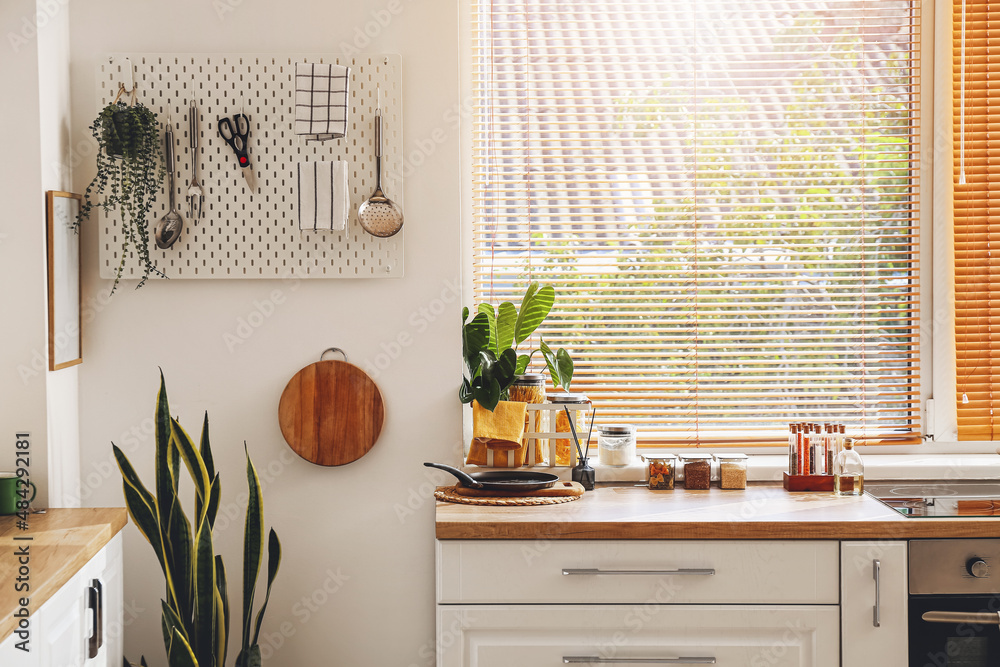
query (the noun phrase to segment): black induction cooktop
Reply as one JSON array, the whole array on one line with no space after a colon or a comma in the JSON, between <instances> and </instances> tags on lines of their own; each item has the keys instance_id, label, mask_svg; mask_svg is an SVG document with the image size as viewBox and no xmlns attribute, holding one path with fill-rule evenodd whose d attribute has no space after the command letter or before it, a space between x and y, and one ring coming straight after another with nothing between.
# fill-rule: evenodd
<instances>
[{"instance_id":1,"label":"black induction cooktop","mask_svg":"<svg viewBox=\"0 0 1000 667\"><path fill-rule=\"evenodd\" d=\"M908 517L918 518L927 517L1000 517L1000 480L964 481L915 481L866 483L866 492L891 508Z\"/></svg>"}]
</instances>

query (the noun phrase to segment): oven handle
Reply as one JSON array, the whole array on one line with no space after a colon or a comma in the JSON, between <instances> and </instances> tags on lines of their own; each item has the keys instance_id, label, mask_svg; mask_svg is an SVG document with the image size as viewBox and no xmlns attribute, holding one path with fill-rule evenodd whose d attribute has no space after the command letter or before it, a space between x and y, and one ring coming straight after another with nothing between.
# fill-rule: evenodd
<instances>
[{"instance_id":1,"label":"oven handle","mask_svg":"<svg viewBox=\"0 0 1000 667\"><path fill-rule=\"evenodd\" d=\"M933 623L956 624L995 625L1000 625L1000 612L992 613L978 613L935 611L928 611L921 616L922 620Z\"/></svg>"}]
</instances>

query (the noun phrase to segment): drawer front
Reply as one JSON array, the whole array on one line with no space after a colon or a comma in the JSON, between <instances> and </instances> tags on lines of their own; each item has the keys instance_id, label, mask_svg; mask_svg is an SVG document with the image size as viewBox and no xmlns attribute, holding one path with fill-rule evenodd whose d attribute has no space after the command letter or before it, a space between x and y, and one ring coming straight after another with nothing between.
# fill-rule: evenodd
<instances>
[{"instance_id":1,"label":"drawer front","mask_svg":"<svg viewBox=\"0 0 1000 667\"><path fill-rule=\"evenodd\" d=\"M839 604L839 546L837 542L801 541L572 541L443 540L438 542L438 602L443 604L552 603L639 603L672 604L697 603Z\"/></svg>"},{"instance_id":2,"label":"drawer front","mask_svg":"<svg viewBox=\"0 0 1000 667\"><path fill-rule=\"evenodd\" d=\"M600 665L640 664L713 665L720 667L839 667L839 614L836 606L682 606L611 605L590 607L541 605L531 606L438 606L438 667L555 667L567 664Z\"/></svg>"}]
</instances>

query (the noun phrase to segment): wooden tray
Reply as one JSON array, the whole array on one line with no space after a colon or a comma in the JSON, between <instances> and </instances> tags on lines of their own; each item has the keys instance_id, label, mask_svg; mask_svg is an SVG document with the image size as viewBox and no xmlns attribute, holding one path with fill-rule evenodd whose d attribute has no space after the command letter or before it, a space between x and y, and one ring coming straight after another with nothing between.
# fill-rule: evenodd
<instances>
[{"instance_id":1,"label":"wooden tray","mask_svg":"<svg viewBox=\"0 0 1000 667\"><path fill-rule=\"evenodd\" d=\"M828 491L832 492L834 489L834 479L833 475L789 475L786 471L783 474L783 486L786 491L793 492Z\"/></svg>"},{"instance_id":2,"label":"wooden tray","mask_svg":"<svg viewBox=\"0 0 1000 667\"><path fill-rule=\"evenodd\" d=\"M521 492L514 494L508 491L494 491L469 488L458 485L452 487L456 494L468 497L508 498L515 497L519 498L542 497L568 497L584 495L585 489L579 482L565 481L560 481L550 488L526 492Z\"/></svg>"}]
</instances>

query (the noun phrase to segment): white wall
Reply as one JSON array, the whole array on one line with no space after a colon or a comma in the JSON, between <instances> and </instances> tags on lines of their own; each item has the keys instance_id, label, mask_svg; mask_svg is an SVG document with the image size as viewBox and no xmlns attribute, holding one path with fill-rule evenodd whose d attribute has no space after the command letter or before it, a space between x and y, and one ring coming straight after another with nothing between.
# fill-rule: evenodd
<instances>
[{"instance_id":1,"label":"white wall","mask_svg":"<svg viewBox=\"0 0 1000 667\"><path fill-rule=\"evenodd\" d=\"M47 358L45 247L45 198L41 167L38 28L35 0L4 0L0 5L0 87L3 91L1 134L5 159L0 160L0 201L4 202L0 226L0 309L3 314L3 336L0 348L0 470L12 470L15 462L14 433L21 431L30 431L32 441L31 478L39 487L39 505L44 505L48 496L46 443L47 439L46 390Z\"/></svg>"},{"instance_id":2,"label":"white wall","mask_svg":"<svg viewBox=\"0 0 1000 667\"><path fill-rule=\"evenodd\" d=\"M36 17L40 24L37 34L39 118L39 144L42 186L43 190L72 191L70 69L70 21L68 5L38 0L38 12ZM48 502L51 507L79 507L80 484L79 449L79 366L72 366L46 374L46 386L48 437Z\"/></svg>"},{"instance_id":3,"label":"white wall","mask_svg":"<svg viewBox=\"0 0 1000 667\"><path fill-rule=\"evenodd\" d=\"M377 0L353 1L181 0L171 1L90 0L71 4L73 131L75 152L86 153L91 143L79 141L96 112L94 82L99 54L107 52L297 52L340 53L368 30L374 35L361 52L403 54L403 146L423 165L406 175L406 277L400 280L196 281L154 282L135 292L128 283L109 301L104 297L111 282L98 279L96 229L90 224L83 236L85 316L84 363L80 368L82 473L84 505L122 505L120 479L112 465L110 440L126 448L146 480L152 476L152 418L159 366L165 372L174 412L189 430L198 431L203 409L210 412L217 465L223 472L224 500L217 545L228 558L232 607L238 616L244 439L265 478L265 516L280 534L286 553L265 622L264 654L281 641L269 665L407 666L433 664L434 604L432 483L441 479L420 465L425 460L457 461L461 428L459 326L459 136L451 120L459 100L457 9L454 0ZM324 469L296 459L282 439L276 420L278 398L288 378L330 346L342 347L358 365L382 364L377 379L387 406L386 426L376 447L362 460L342 468ZM158 605L164 586L150 549L131 526L126 535L126 650L132 660L145 653L151 664L164 664ZM223 338L277 289L285 298L243 344L230 351ZM76 170L75 189L82 192L94 171L91 156ZM202 173L209 183L219 175Z\"/></svg>"}]
</instances>

